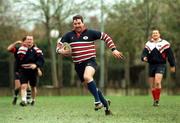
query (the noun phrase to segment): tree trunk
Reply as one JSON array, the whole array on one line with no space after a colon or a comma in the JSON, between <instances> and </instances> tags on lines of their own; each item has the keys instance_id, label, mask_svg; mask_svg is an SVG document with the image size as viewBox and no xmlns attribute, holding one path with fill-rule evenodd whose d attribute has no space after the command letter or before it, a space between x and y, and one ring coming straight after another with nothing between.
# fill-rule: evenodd
<instances>
[{"instance_id":1,"label":"tree trunk","mask_svg":"<svg viewBox=\"0 0 180 123\"><path fill-rule=\"evenodd\" d=\"M130 79L130 66L129 62L130 64L129 54L127 51L126 56L125 69L125 80L126 84L125 89L125 95L128 95L129 94L129 90L128 92L129 89Z\"/></svg>"},{"instance_id":2,"label":"tree trunk","mask_svg":"<svg viewBox=\"0 0 180 123\"><path fill-rule=\"evenodd\" d=\"M63 60L62 55L58 55L57 62L58 69L58 73L59 87L61 87L62 89L63 85Z\"/></svg>"},{"instance_id":3,"label":"tree trunk","mask_svg":"<svg viewBox=\"0 0 180 123\"><path fill-rule=\"evenodd\" d=\"M51 67L51 72L52 82L54 87L57 88L59 87L59 85L57 77L57 74L56 65L57 67L56 62L55 51L55 47L53 41L54 40L50 38L50 30L48 26L46 26L47 28L47 35L49 47L49 50L51 62L50 61Z\"/></svg>"},{"instance_id":4,"label":"tree trunk","mask_svg":"<svg viewBox=\"0 0 180 123\"><path fill-rule=\"evenodd\" d=\"M9 62L9 76L10 80L9 78L10 83L9 85L11 89L12 88L14 87L14 59L12 55L11 55L8 60ZM12 61L12 59L13 59L13 60Z\"/></svg>"}]
</instances>

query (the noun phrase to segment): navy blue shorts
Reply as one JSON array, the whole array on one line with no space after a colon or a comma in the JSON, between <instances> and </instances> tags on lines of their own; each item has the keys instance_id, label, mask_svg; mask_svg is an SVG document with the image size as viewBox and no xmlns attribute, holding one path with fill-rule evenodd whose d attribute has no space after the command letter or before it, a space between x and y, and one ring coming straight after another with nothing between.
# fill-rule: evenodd
<instances>
[{"instance_id":1,"label":"navy blue shorts","mask_svg":"<svg viewBox=\"0 0 180 123\"><path fill-rule=\"evenodd\" d=\"M84 82L84 73L86 66L92 66L96 71L97 67L97 64L95 58L90 58L92 59L89 59L85 61L81 62L83 63L75 64L75 68L76 72L77 73L79 78L80 78L81 82Z\"/></svg>"},{"instance_id":2,"label":"navy blue shorts","mask_svg":"<svg viewBox=\"0 0 180 123\"><path fill-rule=\"evenodd\" d=\"M21 84L27 84L29 81L30 86L35 87L37 83L37 70L36 69L34 70L27 70L23 69L21 70L20 71L20 80Z\"/></svg>"},{"instance_id":3,"label":"navy blue shorts","mask_svg":"<svg viewBox=\"0 0 180 123\"><path fill-rule=\"evenodd\" d=\"M20 78L19 72L15 72L15 76L14 74L15 78L15 80L19 80Z\"/></svg>"},{"instance_id":4,"label":"navy blue shorts","mask_svg":"<svg viewBox=\"0 0 180 123\"><path fill-rule=\"evenodd\" d=\"M164 74L166 70L166 64L153 64L155 65L149 64L149 76L151 77L155 77L156 72L157 73Z\"/></svg>"}]
</instances>

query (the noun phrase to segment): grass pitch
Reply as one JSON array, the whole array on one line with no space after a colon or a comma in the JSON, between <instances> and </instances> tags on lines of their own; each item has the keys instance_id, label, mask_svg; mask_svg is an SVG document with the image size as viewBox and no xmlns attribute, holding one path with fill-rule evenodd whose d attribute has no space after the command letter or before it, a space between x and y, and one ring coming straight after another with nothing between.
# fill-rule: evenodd
<instances>
[{"instance_id":1,"label":"grass pitch","mask_svg":"<svg viewBox=\"0 0 180 123\"><path fill-rule=\"evenodd\" d=\"M0 97L0 123L180 123L180 96L162 96L161 98L160 107L152 107L152 101L150 96L109 96L108 98L112 101L111 105L111 109L114 115L112 116L105 116L103 108L98 111L94 111L93 98L90 96L50 96L48 97L37 97L35 106L20 107L18 101L18 104L14 106L11 104L12 100L12 97Z\"/></svg>"}]
</instances>

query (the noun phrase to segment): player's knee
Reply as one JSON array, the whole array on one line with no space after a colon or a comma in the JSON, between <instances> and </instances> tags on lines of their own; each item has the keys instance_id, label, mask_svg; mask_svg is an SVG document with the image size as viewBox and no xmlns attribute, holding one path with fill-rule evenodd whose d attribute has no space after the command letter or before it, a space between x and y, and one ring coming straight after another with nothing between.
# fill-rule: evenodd
<instances>
[{"instance_id":1,"label":"player's knee","mask_svg":"<svg viewBox=\"0 0 180 123\"><path fill-rule=\"evenodd\" d=\"M22 84L21 87L21 89L26 90L27 88L27 84Z\"/></svg>"},{"instance_id":2,"label":"player's knee","mask_svg":"<svg viewBox=\"0 0 180 123\"><path fill-rule=\"evenodd\" d=\"M161 88L161 83L160 82L156 82L155 85L155 86L159 88L160 86Z\"/></svg>"},{"instance_id":3,"label":"player's knee","mask_svg":"<svg viewBox=\"0 0 180 123\"><path fill-rule=\"evenodd\" d=\"M85 83L87 83L92 80L92 77L87 75L84 75L84 79Z\"/></svg>"}]
</instances>

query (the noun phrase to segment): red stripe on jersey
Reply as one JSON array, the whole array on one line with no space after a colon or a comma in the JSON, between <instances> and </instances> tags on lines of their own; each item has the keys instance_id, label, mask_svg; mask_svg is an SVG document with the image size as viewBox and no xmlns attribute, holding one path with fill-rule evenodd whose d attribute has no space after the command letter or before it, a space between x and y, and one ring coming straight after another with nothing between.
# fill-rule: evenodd
<instances>
[{"instance_id":1,"label":"red stripe on jersey","mask_svg":"<svg viewBox=\"0 0 180 123\"><path fill-rule=\"evenodd\" d=\"M92 55L88 55L76 58L72 58L74 63L80 62L84 61L93 57L96 57L96 54L90 54Z\"/></svg>"},{"instance_id":2,"label":"red stripe on jersey","mask_svg":"<svg viewBox=\"0 0 180 123\"><path fill-rule=\"evenodd\" d=\"M145 47L148 51L152 51L151 50L146 44Z\"/></svg>"},{"instance_id":3,"label":"red stripe on jersey","mask_svg":"<svg viewBox=\"0 0 180 123\"><path fill-rule=\"evenodd\" d=\"M102 38L104 41L107 37L107 34L105 33L102 34Z\"/></svg>"},{"instance_id":4,"label":"red stripe on jersey","mask_svg":"<svg viewBox=\"0 0 180 123\"><path fill-rule=\"evenodd\" d=\"M116 48L116 47L111 37L105 33L101 33L102 37L101 35L101 40L105 40L104 41L108 47L108 48L113 49L111 48Z\"/></svg>"},{"instance_id":5,"label":"red stripe on jersey","mask_svg":"<svg viewBox=\"0 0 180 123\"><path fill-rule=\"evenodd\" d=\"M161 48L159 50L160 52L170 47L170 46L171 45L167 44L165 45Z\"/></svg>"},{"instance_id":6,"label":"red stripe on jersey","mask_svg":"<svg viewBox=\"0 0 180 123\"><path fill-rule=\"evenodd\" d=\"M106 45L110 48L113 48L114 47L114 43L112 42L111 42L108 44Z\"/></svg>"},{"instance_id":7,"label":"red stripe on jersey","mask_svg":"<svg viewBox=\"0 0 180 123\"><path fill-rule=\"evenodd\" d=\"M82 42L78 41L80 42L76 42L70 43L70 44L72 51L72 56L73 62L81 62L93 57L96 57L96 53L95 46L94 42L90 41L92 42Z\"/></svg>"},{"instance_id":8,"label":"red stripe on jersey","mask_svg":"<svg viewBox=\"0 0 180 123\"><path fill-rule=\"evenodd\" d=\"M107 43L111 40L113 39L111 38L109 38L104 41Z\"/></svg>"},{"instance_id":9,"label":"red stripe on jersey","mask_svg":"<svg viewBox=\"0 0 180 123\"><path fill-rule=\"evenodd\" d=\"M73 47L85 46L94 45L94 42L81 42L83 43L79 42L75 43L77 42L73 43L71 43L70 46Z\"/></svg>"},{"instance_id":10,"label":"red stripe on jersey","mask_svg":"<svg viewBox=\"0 0 180 123\"><path fill-rule=\"evenodd\" d=\"M74 52L86 50L95 49L95 46L91 46L87 47L76 47L72 48L72 54Z\"/></svg>"},{"instance_id":11,"label":"red stripe on jersey","mask_svg":"<svg viewBox=\"0 0 180 123\"><path fill-rule=\"evenodd\" d=\"M95 49L93 49L91 50L79 52L75 53L77 52L72 52L72 56L78 56L87 54L88 55L90 53L95 53Z\"/></svg>"}]
</instances>

